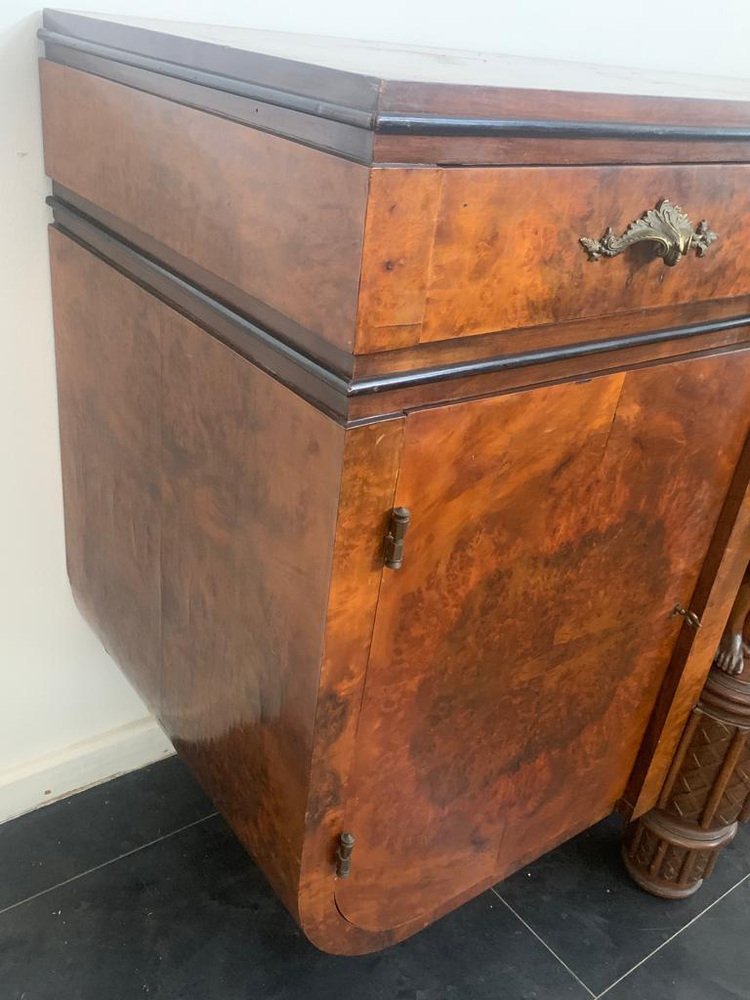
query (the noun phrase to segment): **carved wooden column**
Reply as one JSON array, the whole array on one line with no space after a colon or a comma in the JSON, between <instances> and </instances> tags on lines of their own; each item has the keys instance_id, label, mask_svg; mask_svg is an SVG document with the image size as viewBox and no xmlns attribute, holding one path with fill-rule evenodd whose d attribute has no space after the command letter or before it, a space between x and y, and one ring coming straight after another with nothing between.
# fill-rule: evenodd
<instances>
[{"instance_id":1,"label":"carved wooden column","mask_svg":"<svg viewBox=\"0 0 750 1000\"><path fill-rule=\"evenodd\" d=\"M710 874L720 852L735 836L739 823L750 819L750 670L744 670L750 653L746 640L750 611L750 575L747 571L701 698L688 721L656 807L632 824L626 833L623 850L626 867L635 881L649 892L667 898L682 898L695 892Z\"/></svg>"}]
</instances>

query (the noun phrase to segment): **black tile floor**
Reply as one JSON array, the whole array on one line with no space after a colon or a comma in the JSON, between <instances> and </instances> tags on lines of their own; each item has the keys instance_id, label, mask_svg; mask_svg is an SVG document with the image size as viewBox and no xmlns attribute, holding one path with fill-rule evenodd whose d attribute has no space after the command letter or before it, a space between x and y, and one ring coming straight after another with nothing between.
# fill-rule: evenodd
<instances>
[{"instance_id":1,"label":"black tile floor","mask_svg":"<svg viewBox=\"0 0 750 1000\"><path fill-rule=\"evenodd\" d=\"M724 854L711 881L692 900L662 902L638 890L624 875L619 857L619 824L613 818L601 823L404 943L376 955L352 959L324 956L308 944L178 759L172 758L0 826L0 1000L456 1000L576 1000L602 996L615 1000L750 1000L750 834L745 829Z\"/></svg>"}]
</instances>

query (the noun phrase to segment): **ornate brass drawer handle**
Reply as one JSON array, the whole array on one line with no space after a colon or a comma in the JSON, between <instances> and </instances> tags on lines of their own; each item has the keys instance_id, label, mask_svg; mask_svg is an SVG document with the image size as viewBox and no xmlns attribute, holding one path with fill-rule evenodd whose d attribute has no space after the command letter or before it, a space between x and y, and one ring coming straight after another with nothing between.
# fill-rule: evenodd
<instances>
[{"instance_id":1,"label":"ornate brass drawer handle","mask_svg":"<svg viewBox=\"0 0 750 1000\"><path fill-rule=\"evenodd\" d=\"M699 257L703 257L710 244L717 239L717 234L710 229L706 220L702 220L694 230L688 217L679 206L672 204L668 199L661 199L654 209L647 210L641 217L631 223L621 236L616 236L610 226L599 241L582 236L580 242L592 261L605 257L615 257L633 245L646 241L655 243L655 254L662 258L666 266L674 266L693 248Z\"/></svg>"}]
</instances>

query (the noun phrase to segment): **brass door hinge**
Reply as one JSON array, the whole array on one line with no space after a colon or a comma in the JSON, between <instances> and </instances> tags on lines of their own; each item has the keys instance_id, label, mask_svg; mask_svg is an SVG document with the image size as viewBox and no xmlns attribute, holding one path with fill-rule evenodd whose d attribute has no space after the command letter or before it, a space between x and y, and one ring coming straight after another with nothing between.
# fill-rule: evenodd
<instances>
[{"instance_id":1,"label":"brass door hinge","mask_svg":"<svg viewBox=\"0 0 750 1000\"><path fill-rule=\"evenodd\" d=\"M354 835L348 832L344 832L340 834L336 855L336 876L343 879L349 877L351 870L351 857L355 841Z\"/></svg>"},{"instance_id":2,"label":"brass door hinge","mask_svg":"<svg viewBox=\"0 0 750 1000\"><path fill-rule=\"evenodd\" d=\"M391 512L388 529L384 546L384 562L386 567L395 570L401 568L403 563L404 540L411 518L411 514L408 508L402 507L396 507Z\"/></svg>"}]
</instances>

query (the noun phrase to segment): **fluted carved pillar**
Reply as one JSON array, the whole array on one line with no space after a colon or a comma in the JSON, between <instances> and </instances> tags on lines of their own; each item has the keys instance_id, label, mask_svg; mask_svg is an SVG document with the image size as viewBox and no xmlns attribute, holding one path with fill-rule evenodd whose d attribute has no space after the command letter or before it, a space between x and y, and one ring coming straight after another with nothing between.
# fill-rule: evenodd
<instances>
[{"instance_id":1,"label":"fluted carved pillar","mask_svg":"<svg viewBox=\"0 0 750 1000\"><path fill-rule=\"evenodd\" d=\"M731 618L699 702L688 721L656 807L632 824L626 832L623 848L626 867L635 881L649 892L666 898L682 898L695 892L710 874L722 849L734 838L739 824L750 818L750 672L744 670L749 651L743 636L750 607L750 577L746 575Z\"/></svg>"}]
</instances>

